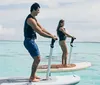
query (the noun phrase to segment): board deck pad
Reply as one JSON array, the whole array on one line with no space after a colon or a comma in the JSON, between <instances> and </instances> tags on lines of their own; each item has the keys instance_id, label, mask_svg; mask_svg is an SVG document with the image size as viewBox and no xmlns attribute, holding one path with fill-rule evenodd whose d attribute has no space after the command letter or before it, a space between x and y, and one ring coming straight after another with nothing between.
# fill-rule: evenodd
<instances>
[{"instance_id":1,"label":"board deck pad","mask_svg":"<svg viewBox=\"0 0 100 85\"><path fill-rule=\"evenodd\" d=\"M66 72L70 71L68 72L73 71L81 70L87 68L91 66L91 63L89 62L79 62L81 63L76 63L68 65L69 66L64 66L60 64L52 64L51 67L50 71L53 72L61 72L66 71ZM41 65L39 66L38 67L37 72L47 72L48 65Z\"/></svg>"},{"instance_id":2,"label":"board deck pad","mask_svg":"<svg viewBox=\"0 0 100 85\"><path fill-rule=\"evenodd\" d=\"M41 80L38 82L29 82L29 79L26 77L27 78L23 77L19 77L5 78L0 78L0 85L69 85L76 84L80 82L80 77L76 75L68 75L64 76L53 76L49 78L51 79L47 80L45 78L47 77L41 77Z\"/></svg>"},{"instance_id":3,"label":"board deck pad","mask_svg":"<svg viewBox=\"0 0 100 85\"><path fill-rule=\"evenodd\" d=\"M54 68L54 69L59 68L71 68L77 66L74 64L67 65L57 64L53 64L51 65L51 69ZM48 67L48 65L42 65L38 66L38 69L47 69Z\"/></svg>"}]
</instances>

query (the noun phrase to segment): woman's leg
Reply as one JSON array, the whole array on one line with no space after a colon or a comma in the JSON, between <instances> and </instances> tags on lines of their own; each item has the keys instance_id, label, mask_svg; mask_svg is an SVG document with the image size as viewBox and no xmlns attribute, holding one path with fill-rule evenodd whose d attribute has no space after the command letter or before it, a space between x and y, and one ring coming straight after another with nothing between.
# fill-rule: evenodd
<instances>
[{"instance_id":1,"label":"woman's leg","mask_svg":"<svg viewBox=\"0 0 100 85\"><path fill-rule=\"evenodd\" d=\"M64 57L64 53L62 53L62 64L66 63L65 62Z\"/></svg>"},{"instance_id":2,"label":"woman's leg","mask_svg":"<svg viewBox=\"0 0 100 85\"><path fill-rule=\"evenodd\" d=\"M61 41L59 43L61 47L63 53L62 54L62 63L63 65L67 65L67 58L68 52L66 42L65 40Z\"/></svg>"}]
</instances>

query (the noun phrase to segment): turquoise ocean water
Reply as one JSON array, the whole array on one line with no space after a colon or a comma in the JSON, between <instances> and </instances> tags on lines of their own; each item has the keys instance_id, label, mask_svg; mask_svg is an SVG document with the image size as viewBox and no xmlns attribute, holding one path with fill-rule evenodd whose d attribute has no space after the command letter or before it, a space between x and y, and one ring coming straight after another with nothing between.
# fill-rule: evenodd
<instances>
[{"instance_id":1,"label":"turquoise ocean water","mask_svg":"<svg viewBox=\"0 0 100 85\"><path fill-rule=\"evenodd\" d=\"M33 61L32 59L24 47L22 41L0 41L0 77L14 77L18 76L29 77L31 68L32 61ZM71 72L67 72L53 73L51 74L52 76L61 75L61 76L64 75L74 74L80 76L81 78L81 80L79 84L77 85L100 85L100 43L96 43L88 42L89 43L83 42L76 42L72 45L74 45L72 52L72 57L71 61L72 63L83 62L88 61L92 63L92 66L83 70ZM50 42L48 41L37 41L37 43L40 49L41 55L41 63L39 64L47 64L49 54L50 50ZM52 63L61 63L61 50L59 46L58 41L57 41L53 50ZM41 76L46 75L45 73L37 73L37 75ZM70 47L69 43L67 45L70 52Z\"/></svg>"}]
</instances>

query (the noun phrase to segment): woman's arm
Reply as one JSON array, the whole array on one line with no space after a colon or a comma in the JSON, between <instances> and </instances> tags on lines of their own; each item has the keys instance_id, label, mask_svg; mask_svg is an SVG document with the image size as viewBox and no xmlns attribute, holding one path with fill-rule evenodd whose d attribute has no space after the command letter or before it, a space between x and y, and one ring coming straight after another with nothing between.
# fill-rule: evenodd
<instances>
[{"instance_id":1,"label":"woman's arm","mask_svg":"<svg viewBox=\"0 0 100 85\"><path fill-rule=\"evenodd\" d=\"M67 33L64 29L64 28L61 27L59 30L61 31L66 35L71 38L73 38L73 36Z\"/></svg>"}]
</instances>

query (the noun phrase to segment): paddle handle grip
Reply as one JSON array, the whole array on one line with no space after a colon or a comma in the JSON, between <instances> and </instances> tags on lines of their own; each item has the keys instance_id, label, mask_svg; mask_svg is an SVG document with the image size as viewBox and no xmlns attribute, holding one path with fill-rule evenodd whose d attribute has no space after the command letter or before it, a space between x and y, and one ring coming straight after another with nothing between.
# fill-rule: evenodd
<instances>
[{"instance_id":1,"label":"paddle handle grip","mask_svg":"<svg viewBox=\"0 0 100 85\"><path fill-rule=\"evenodd\" d=\"M53 38L51 41L51 45L50 43L51 48L55 48L54 47L55 40Z\"/></svg>"},{"instance_id":2,"label":"paddle handle grip","mask_svg":"<svg viewBox=\"0 0 100 85\"><path fill-rule=\"evenodd\" d=\"M71 37L73 38L71 38L70 46L73 47L72 43L73 43L76 38Z\"/></svg>"}]
</instances>

